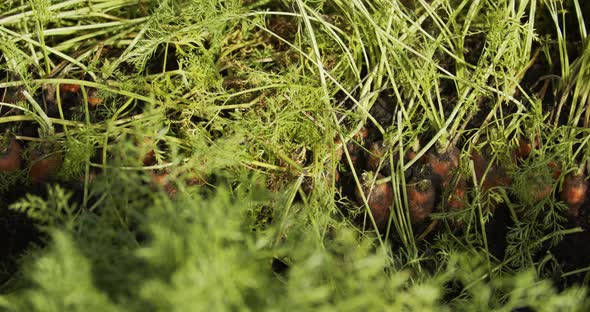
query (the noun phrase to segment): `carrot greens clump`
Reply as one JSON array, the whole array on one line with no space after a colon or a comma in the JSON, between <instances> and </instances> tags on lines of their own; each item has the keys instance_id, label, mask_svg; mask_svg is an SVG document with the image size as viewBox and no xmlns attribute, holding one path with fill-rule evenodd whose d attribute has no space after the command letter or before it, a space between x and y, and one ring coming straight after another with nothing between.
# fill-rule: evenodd
<instances>
[{"instance_id":1,"label":"carrot greens clump","mask_svg":"<svg viewBox=\"0 0 590 312\"><path fill-rule=\"evenodd\" d=\"M44 311L245 310L424 310L588 310L590 204L588 197L590 98L590 48L587 32L589 2L548 0L500 1L392 1L109 0L36 0L0 2L0 249L0 306L8 310Z\"/></svg>"}]
</instances>

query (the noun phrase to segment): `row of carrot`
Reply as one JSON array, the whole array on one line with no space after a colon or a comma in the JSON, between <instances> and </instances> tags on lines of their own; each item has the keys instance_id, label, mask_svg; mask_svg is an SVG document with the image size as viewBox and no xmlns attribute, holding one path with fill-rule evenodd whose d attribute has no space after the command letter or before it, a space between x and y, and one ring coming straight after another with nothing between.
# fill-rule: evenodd
<instances>
[{"instance_id":1,"label":"row of carrot","mask_svg":"<svg viewBox=\"0 0 590 312\"><path fill-rule=\"evenodd\" d=\"M53 177L60 168L63 160L61 152L57 152L38 147L32 147L25 151L22 145L14 136L6 135L7 143L0 155L0 173L5 173L14 172L26 168L29 179L32 184L39 184ZM25 165L24 157L24 152L28 153L29 164Z\"/></svg>"},{"instance_id":2,"label":"row of carrot","mask_svg":"<svg viewBox=\"0 0 590 312\"><path fill-rule=\"evenodd\" d=\"M405 173L406 183L405 193L411 222L417 224L425 222L436 209L446 212L463 210L468 204L469 189L477 187L486 192L499 187L510 189L515 188L513 178L522 179L517 172L507 172L507 166L503 166L493 159L485 149L478 151L474 149L469 154L475 176L475 182L459 171L459 160L461 153L453 144L442 152L438 152L434 147L414 164L415 169ZM389 220L394 200L392 182L374 183L380 180L387 180L382 173L391 174L387 165L389 161L382 158L386 156L386 148L382 142L375 142L366 147L367 155L364 159L358 155L363 152L359 145L352 142L346 145L349 155L354 155L351 162L357 172L367 171L361 177L360 185L355 184L355 197L358 204L362 206L366 202L379 230L384 230ZM588 184L582 165L579 170L566 173L558 193L559 199L568 206L567 215L574 220L580 216L580 209L587 200ZM532 205L550 197L554 187L563 174L559 164L550 160L546 165L551 173L550 181L525 181L527 185L526 189L528 201L524 205ZM512 152L512 164L517 166L527 161L532 155L533 149L538 148L538 142L533 145L524 139L519 139L518 147ZM406 162L416 157L416 153L411 151L405 155ZM362 141L366 136L363 129L357 136L356 141ZM347 163L343 156L341 162Z\"/></svg>"}]
</instances>

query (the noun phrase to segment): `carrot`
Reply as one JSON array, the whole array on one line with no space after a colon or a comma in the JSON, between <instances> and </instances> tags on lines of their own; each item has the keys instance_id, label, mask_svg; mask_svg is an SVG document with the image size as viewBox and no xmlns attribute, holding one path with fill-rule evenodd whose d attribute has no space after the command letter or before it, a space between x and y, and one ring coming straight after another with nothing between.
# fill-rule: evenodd
<instances>
[{"instance_id":1,"label":"carrot","mask_svg":"<svg viewBox=\"0 0 590 312\"><path fill-rule=\"evenodd\" d=\"M464 181L460 180L451 194L450 194L447 206L448 207L454 210L462 210L464 207L464 203L466 191L466 185Z\"/></svg>"},{"instance_id":2,"label":"carrot","mask_svg":"<svg viewBox=\"0 0 590 312\"><path fill-rule=\"evenodd\" d=\"M511 179L507 176L505 171L502 167L495 164L491 164L491 166L488 170L490 160L477 151L474 150L471 155L471 158L473 161L476 178L479 184L481 184L484 190L488 190L494 187L502 186L506 186L511 183ZM485 173L485 179L483 178Z\"/></svg>"},{"instance_id":3,"label":"carrot","mask_svg":"<svg viewBox=\"0 0 590 312\"><path fill-rule=\"evenodd\" d=\"M38 184L46 181L54 176L59 170L62 164L62 154L59 152L55 152L50 154L44 155L37 151L34 151L31 156L32 164L29 170L29 175L30 179L33 184Z\"/></svg>"},{"instance_id":4,"label":"carrot","mask_svg":"<svg viewBox=\"0 0 590 312\"><path fill-rule=\"evenodd\" d=\"M493 188L509 186L512 182L511 178L506 173L505 169L497 164L493 163L491 165L489 156L482 154L474 149L471 154L471 158L473 162L475 174L476 182L484 191L488 191ZM496 200L490 200L484 209L494 212L498 203Z\"/></svg>"},{"instance_id":5,"label":"carrot","mask_svg":"<svg viewBox=\"0 0 590 312\"><path fill-rule=\"evenodd\" d=\"M163 171L159 172L155 171L151 171L150 174L152 178L153 183L160 186L165 190L168 195L172 197L173 196L177 193L177 189L173 184L173 183L169 181L169 175L167 172Z\"/></svg>"},{"instance_id":6,"label":"carrot","mask_svg":"<svg viewBox=\"0 0 590 312\"><path fill-rule=\"evenodd\" d=\"M383 141L378 141L373 143L372 143L370 147L369 148L369 155L367 161L367 166L369 170L376 171L379 167L379 165L386 152L386 148L383 144Z\"/></svg>"},{"instance_id":7,"label":"carrot","mask_svg":"<svg viewBox=\"0 0 590 312\"><path fill-rule=\"evenodd\" d=\"M351 161L352 165L356 168L358 168L359 161L360 161L362 157L363 151L360 146L356 143L351 141L346 144L346 147L350 156ZM345 156L343 160L347 163Z\"/></svg>"},{"instance_id":8,"label":"carrot","mask_svg":"<svg viewBox=\"0 0 590 312\"><path fill-rule=\"evenodd\" d=\"M526 207L536 204L550 197L552 194L554 182L552 169L548 167L546 163L541 163L537 162L532 164L533 167L527 167L523 170L517 170L512 173L514 180L514 184L510 191L517 196L520 202Z\"/></svg>"},{"instance_id":9,"label":"carrot","mask_svg":"<svg viewBox=\"0 0 590 312\"><path fill-rule=\"evenodd\" d=\"M584 174L569 173L564 179L562 190L560 194L560 198L568 205L569 209L568 213L573 217L579 217L579 209L586 200L587 196L588 187L588 183L585 179Z\"/></svg>"},{"instance_id":10,"label":"carrot","mask_svg":"<svg viewBox=\"0 0 590 312\"><path fill-rule=\"evenodd\" d=\"M60 92L64 93L68 92L75 93L79 92L81 88L81 86L77 84L61 84L60 87Z\"/></svg>"},{"instance_id":11,"label":"carrot","mask_svg":"<svg viewBox=\"0 0 590 312\"><path fill-rule=\"evenodd\" d=\"M353 135L353 140L349 141L345 144L343 144L349 153L353 167L357 168L359 161L362 157L363 151L361 147L363 144L364 139L368 137L368 130L363 126L357 133ZM344 147L340 147L335 150L334 156L337 161L342 161L347 164L348 163L344 153ZM338 138L334 138L334 144L337 145L342 144L341 140Z\"/></svg>"},{"instance_id":12,"label":"carrot","mask_svg":"<svg viewBox=\"0 0 590 312\"><path fill-rule=\"evenodd\" d=\"M88 99L88 103L93 107L97 106L98 105L102 104L103 100L101 98L92 96L89 96Z\"/></svg>"},{"instance_id":13,"label":"carrot","mask_svg":"<svg viewBox=\"0 0 590 312\"><path fill-rule=\"evenodd\" d=\"M540 142L540 138L538 134L536 134L534 141L534 145L531 141L531 140L526 137L522 137L518 138L518 145L517 149L513 152L513 156L514 160L521 159L527 159L531 154L533 150L533 149L537 149L541 146Z\"/></svg>"},{"instance_id":14,"label":"carrot","mask_svg":"<svg viewBox=\"0 0 590 312\"><path fill-rule=\"evenodd\" d=\"M409 161L413 160L417 155L417 153L411 150L406 153L406 159Z\"/></svg>"},{"instance_id":15,"label":"carrot","mask_svg":"<svg viewBox=\"0 0 590 312\"><path fill-rule=\"evenodd\" d=\"M466 196L466 191L467 183L462 179L457 182L451 194L449 194L447 203L446 205L450 210L455 212L463 210L465 208ZM455 227L462 227L464 223L462 220L453 218L451 221L451 225Z\"/></svg>"},{"instance_id":16,"label":"carrot","mask_svg":"<svg viewBox=\"0 0 590 312\"><path fill-rule=\"evenodd\" d=\"M22 160L21 157L22 150L21 146L13 136L10 140L10 143L3 153L0 154L0 172L8 172L15 171L20 169Z\"/></svg>"},{"instance_id":17,"label":"carrot","mask_svg":"<svg viewBox=\"0 0 590 312\"><path fill-rule=\"evenodd\" d=\"M433 211L435 199L435 191L431 180L427 179L422 180L417 182L411 183L407 185L407 193L410 216L412 223L419 223L425 220Z\"/></svg>"},{"instance_id":18,"label":"carrot","mask_svg":"<svg viewBox=\"0 0 590 312\"><path fill-rule=\"evenodd\" d=\"M142 162L144 166L148 166L155 165L156 163L155 153L154 150L150 150L143 156L142 161Z\"/></svg>"},{"instance_id":19,"label":"carrot","mask_svg":"<svg viewBox=\"0 0 590 312\"><path fill-rule=\"evenodd\" d=\"M533 203L537 203L546 198L551 194L552 187L551 184L543 183L532 183L531 186L531 190L533 193L532 195Z\"/></svg>"},{"instance_id":20,"label":"carrot","mask_svg":"<svg viewBox=\"0 0 590 312\"><path fill-rule=\"evenodd\" d=\"M357 186L355 190L355 194L358 202L362 204L362 196L361 192L363 192L367 200L368 206L377 226L380 231L384 230L387 225L390 215L390 211L393 200L393 190L390 183L384 183L372 186L367 184L371 181L366 181L365 177L363 177L363 183L362 190ZM377 175L377 180L384 177L380 174Z\"/></svg>"},{"instance_id":21,"label":"carrot","mask_svg":"<svg viewBox=\"0 0 590 312\"><path fill-rule=\"evenodd\" d=\"M144 153L139 157L141 162L145 166L151 166L156 164L157 163L156 158L156 154L154 148L155 144L152 138L144 137L143 140L137 139L136 144L139 148L140 153Z\"/></svg>"},{"instance_id":22,"label":"carrot","mask_svg":"<svg viewBox=\"0 0 590 312\"><path fill-rule=\"evenodd\" d=\"M367 128L363 126L364 127L361 127L359 131L354 135L354 139L360 141L361 141L367 138L368 136L368 132Z\"/></svg>"},{"instance_id":23,"label":"carrot","mask_svg":"<svg viewBox=\"0 0 590 312\"><path fill-rule=\"evenodd\" d=\"M557 162L553 161L548 161L550 162L546 165L551 169L552 173L552 176L554 180L557 180L561 174L561 167Z\"/></svg>"},{"instance_id":24,"label":"carrot","mask_svg":"<svg viewBox=\"0 0 590 312\"><path fill-rule=\"evenodd\" d=\"M522 159L528 158L532 151L532 147L531 143L527 139L521 138L519 138L518 142L519 144L517 152L518 157Z\"/></svg>"},{"instance_id":25,"label":"carrot","mask_svg":"<svg viewBox=\"0 0 590 312\"><path fill-rule=\"evenodd\" d=\"M451 146L444 153L440 154L435 151L429 153L428 158L428 163L432 171L435 182L439 183L444 189L448 186L451 180L454 170L458 167L459 163L459 156L460 152L455 146Z\"/></svg>"},{"instance_id":26,"label":"carrot","mask_svg":"<svg viewBox=\"0 0 590 312\"><path fill-rule=\"evenodd\" d=\"M348 151L351 158L352 163L356 169L358 162L362 157L363 152L362 146L364 141L368 136L368 130L363 126L353 137L354 140L349 141L346 145Z\"/></svg>"}]
</instances>

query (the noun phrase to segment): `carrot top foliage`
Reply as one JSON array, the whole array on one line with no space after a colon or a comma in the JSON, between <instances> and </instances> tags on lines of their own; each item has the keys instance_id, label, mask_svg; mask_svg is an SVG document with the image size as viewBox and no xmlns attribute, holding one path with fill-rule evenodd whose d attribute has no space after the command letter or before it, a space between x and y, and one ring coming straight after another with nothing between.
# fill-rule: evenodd
<instances>
[{"instance_id":1,"label":"carrot top foliage","mask_svg":"<svg viewBox=\"0 0 590 312\"><path fill-rule=\"evenodd\" d=\"M0 171L0 227L7 240L1 259L0 307L13 311L274 310L379 310L454 311L531 309L541 311L588 310L587 290L589 250L575 247L586 240L590 211L585 194L576 195L575 209L564 194L573 173L585 193L590 113L590 46L586 31L588 5L577 0L477 1L367 1L128 0L6 1L0 3L0 122L5 150L0 156L0 166L13 154L12 169ZM21 226L32 237L16 244Z\"/></svg>"}]
</instances>

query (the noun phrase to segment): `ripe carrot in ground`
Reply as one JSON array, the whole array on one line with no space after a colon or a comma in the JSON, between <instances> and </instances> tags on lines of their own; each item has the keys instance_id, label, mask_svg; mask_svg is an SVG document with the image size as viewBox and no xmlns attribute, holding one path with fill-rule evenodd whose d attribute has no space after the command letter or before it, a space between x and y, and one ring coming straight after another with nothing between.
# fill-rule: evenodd
<instances>
[{"instance_id":1,"label":"ripe carrot in ground","mask_svg":"<svg viewBox=\"0 0 590 312\"><path fill-rule=\"evenodd\" d=\"M370 181L363 181L362 191L367 199L367 201L371 213L379 230L383 231L386 227L390 216L390 211L393 200L393 190L391 184L389 183L376 184L371 187L371 185L367 185ZM361 191L358 186L355 189L355 193L358 203L363 203L362 198ZM384 177L379 173L376 178L378 180Z\"/></svg>"},{"instance_id":2,"label":"ripe carrot in ground","mask_svg":"<svg viewBox=\"0 0 590 312\"><path fill-rule=\"evenodd\" d=\"M386 152L386 146L383 145L383 141L379 141L372 143L369 148L369 152L367 161L367 165L368 169L374 171L378 169L380 163Z\"/></svg>"},{"instance_id":3,"label":"ripe carrot in ground","mask_svg":"<svg viewBox=\"0 0 590 312\"><path fill-rule=\"evenodd\" d=\"M155 165L156 163L155 153L154 150L150 150L143 156L142 161L142 162L144 166L148 166Z\"/></svg>"},{"instance_id":4,"label":"ripe carrot in ground","mask_svg":"<svg viewBox=\"0 0 590 312\"><path fill-rule=\"evenodd\" d=\"M552 170L548 167L546 163L540 162L534 162L529 165L524 166L522 169L515 170L512 174L514 178L514 183L510 189L511 193L515 194L523 207L529 207L549 198L553 193L553 187L555 183ZM523 208L522 210L527 210Z\"/></svg>"},{"instance_id":5,"label":"ripe carrot in ground","mask_svg":"<svg viewBox=\"0 0 590 312\"><path fill-rule=\"evenodd\" d=\"M550 161L548 164L548 166L552 171L552 176L554 180L557 180L561 174L561 167L558 163L554 161Z\"/></svg>"},{"instance_id":6,"label":"ripe carrot in ground","mask_svg":"<svg viewBox=\"0 0 590 312\"><path fill-rule=\"evenodd\" d=\"M560 198L568 205L569 209L568 213L573 217L579 217L579 209L586 200L588 188L588 183L585 179L584 175L582 174L569 173L564 179L562 190L560 194Z\"/></svg>"},{"instance_id":7,"label":"ripe carrot in ground","mask_svg":"<svg viewBox=\"0 0 590 312\"><path fill-rule=\"evenodd\" d=\"M410 216L412 223L418 223L424 221L433 211L435 200L435 191L431 180L427 179L422 180L414 183L407 184L407 193Z\"/></svg>"},{"instance_id":8,"label":"ripe carrot in ground","mask_svg":"<svg viewBox=\"0 0 590 312\"><path fill-rule=\"evenodd\" d=\"M447 148L447 151L441 154L435 151L429 153L428 158L428 162L434 176L436 182L440 183L442 188L446 188L449 184L451 180L453 172L459 165L459 157L460 151L454 146Z\"/></svg>"},{"instance_id":9,"label":"ripe carrot in ground","mask_svg":"<svg viewBox=\"0 0 590 312\"><path fill-rule=\"evenodd\" d=\"M527 140L523 138L520 138L519 140L519 144L518 148L517 153L518 156L523 159L528 157L532 151L532 147L531 143Z\"/></svg>"},{"instance_id":10,"label":"ripe carrot in ground","mask_svg":"<svg viewBox=\"0 0 590 312\"><path fill-rule=\"evenodd\" d=\"M368 136L368 132L367 128L363 126L354 136L355 140L362 141L362 140L367 138Z\"/></svg>"},{"instance_id":11,"label":"ripe carrot in ground","mask_svg":"<svg viewBox=\"0 0 590 312\"><path fill-rule=\"evenodd\" d=\"M465 208L466 198L467 183L462 179L457 182L452 193L448 196L447 207L450 210L455 212L463 210ZM464 222L462 220L453 218L450 223L455 227L462 227Z\"/></svg>"},{"instance_id":12,"label":"ripe carrot in ground","mask_svg":"<svg viewBox=\"0 0 590 312\"><path fill-rule=\"evenodd\" d=\"M63 159L61 153L57 152L52 153L47 155L42 155L39 151L34 151L31 156L32 164L29 170L29 175L30 179L33 184L38 184L46 181L55 175L59 170L62 164Z\"/></svg>"},{"instance_id":13,"label":"ripe carrot in ground","mask_svg":"<svg viewBox=\"0 0 590 312\"><path fill-rule=\"evenodd\" d=\"M491 188L501 186L506 186L510 184L511 180L506 174L505 170L501 167L495 164L492 164L486 175L486 171L489 165L490 160L478 152L474 150L471 155L471 159L473 160L474 168L477 180L484 190L488 190ZM485 181L484 178L484 173L485 174Z\"/></svg>"},{"instance_id":14,"label":"ripe carrot in ground","mask_svg":"<svg viewBox=\"0 0 590 312\"><path fill-rule=\"evenodd\" d=\"M514 160L521 159L527 159L531 154L533 150L534 149L538 149L540 146L540 140L539 135L536 135L534 145L528 138L524 137L520 137L518 140L518 145L517 149L513 152L513 156Z\"/></svg>"},{"instance_id":15,"label":"ripe carrot in ground","mask_svg":"<svg viewBox=\"0 0 590 312\"><path fill-rule=\"evenodd\" d=\"M343 145L338 147L339 144L341 144L341 142L339 138L335 138L334 141L334 146L336 146L333 156L334 156L334 161L335 159L337 163L338 162L341 160L344 153L343 149Z\"/></svg>"},{"instance_id":16,"label":"ripe carrot in ground","mask_svg":"<svg viewBox=\"0 0 590 312\"><path fill-rule=\"evenodd\" d=\"M80 91L81 87L80 85L76 84L61 84L60 87L60 92L64 93L67 92L75 93Z\"/></svg>"},{"instance_id":17,"label":"ripe carrot in ground","mask_svg":"<svg viewBox=\"0 0 590 312\"><path fill-rule=\"evenodd\" d=\"M90 88L88 92L88 96L87 100L91 107L94 107L98 105L102 104L103 101L101 97L96 96L97 91L93 88ZM63 93L76 93L80 92L81 88L81 86L77 84L61 84L60 87L60 92Z\"/></svg>"},{"instance_id":18,"label":"ripe carrot in ground","mask_svg":"<svg viewBox=\"0 0 590 312\"><path fill-rule=\"evenodd\" d=\"M464 207L464 203L466 191L466 186L465 182L462 180L457 183L457 184L455 188L451 194L450 193L449 200L447 205L450 209L457 210L462 210Z\"/></svg>"},{"instance_id":19,"label":"ripe carrot in ground","mask_svg":"<svg viewBox=\"0 0 590 312\"><path fill-rule=\"evenodd\" d=\"M358 168L358 164L364 151L362 150L363 140L368 137L368 132L366 128L362 127L355 135L354 133L353 140L349 141L341 147L336 150L334 155L336 160L341 161L348 163L347 159L344 152L343 148L346 148L350 156L353 167ZM334 145L342 144L339 138L334 138Z\"/></svg>"},{"instance_id":20,"label":"ripe carrot in ground","mask_svg":"<svg viewBox=\"0 0 590 312\"><path fill-rule=\"evenodd\" d=\"M91 96L93 97L88 97L88 103L93 107L97 106L98 105L102 104L102 99L97 97Z\"/></svg>"},{"instance_id":21,"label":"ripe carrot in ground","mask_svg":"<svg viewBox=\"0 0 590 312\"><path fill-rule=\"evenodd\" d=\"M496 187L505 187L511 184L512 182L511 178L506 173L504 168L494 163L490 165L490 157L482 154L474 149L471 154L471 158L473 162L477 184L481 186L482 190L486 191ZM484 208L494 212L498 203L494 199ZM487 169L489 165L491 167Z\"/></svg>"},{"instance_id":22,"label":"ripe carrot in ground","mask_svg":"<svg viewBox=\"0 0 590 312\"><path fill-rule=\"evenodd\" d=\"M368 138L368 131L364 126L353 136L353 140L349 141L346 145L348 151L353 165L357 169L359 161L361 159L364 152L361 146L364 144L364 139Z\"/></svg>"},{"instance_id":23,"label":"ripe carrot in ground","mask_svg":"<svg viewBox=\"0 0 590 312\"><path fill-rule=\"evenodd\" d=\"M4 152L0 154L0 172L7 172L14 171L20 169L22 160L21 155L22 150L21 146L16 139L12 137L8 146Z\"/></svg>"},{"instance_id":24,"label":"ripe carrot in ground","mask_svg":"<svg viewBox=\"0 0 590 312\"><path fill-rule=\"evenodd\" d=\"M169 175L167 172L161 171L163 172L151 171L150 174L155 185L156 184L162 186L166 192L169 196L173 196L177 193L177 189L169 180Z\"/></svg>"},{"instance_id":25,"label":"ripe carrot in ground","mask_svg":"<svg viewBox=\"0 0 590 312\"><path fill-rule=\"evenodd\" d=\"M362 156L363 151L360 146L356 144L357 143L351 141L346 144L346 147L350 156L351 161L353 166L358 169L358 164ZM346 157L343 157L343 158L346 164L347 162Z\"/></svg>"},{"instance_id":26,"label":"ripe carrot in ground","mask_svg":"<svg viewBox=\"0 0 590 312\"><path fill-rule=\"evenodd\" d=\"M552 188L550 184L542 183L532 183L531 186L531 190L533 193L532 195L533 203L537 203L546 198L551 194L551 190Z\"/></svg>"},{"instance_id":27,"label":"ripe carrot in ground","mask_svg":"<svg viewBox=\"0 0 590 312\"><path fill-rule=\"evenodd\" d=\"M136 146L138 146L140 153L144 153L139 157L144 166L151 166L156 164L156 154L154 148L155 143L154 143L153 139L148 137L144 137L143 140L137 138Z\"/></svg>"},{"instance_id":28,"label":"ripe carrot in ground","mask_svg":"<svg viewBox=\"0 0 590 312\"><path fill-rule=\"evenodd\" d=\"M94 107L103 103L103 99L96 95L98 94L97 90L93 88L91 88L90 90L89 88L87 100L91 107Z\"/></svg>"}]
</instances>

